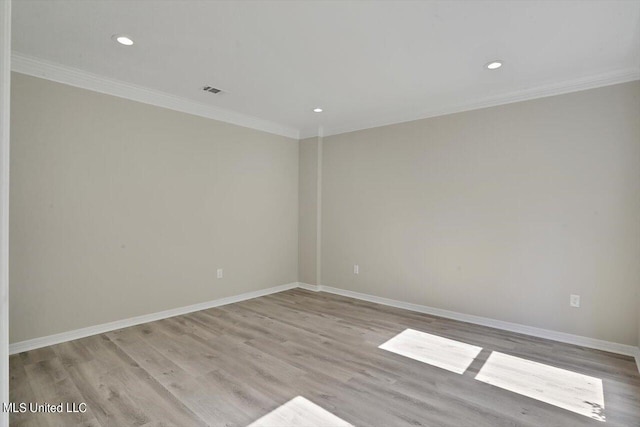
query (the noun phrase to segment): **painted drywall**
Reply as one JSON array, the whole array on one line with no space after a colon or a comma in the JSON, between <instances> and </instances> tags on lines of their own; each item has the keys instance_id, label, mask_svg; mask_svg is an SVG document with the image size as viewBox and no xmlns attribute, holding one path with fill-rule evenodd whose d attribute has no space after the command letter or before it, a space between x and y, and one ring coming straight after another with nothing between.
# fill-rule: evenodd
<instances>
[{"instance_id":1,"label":"painted drywall","mask_svg":"<svg viewBox=\"0 0 640 427\"><path fill-rule=\"evenodd\" d=\"M301 140L299 144L299 252L298 278L301 282L315 285L317 274L316 266L317 248L317 187L318 137Z\"/></svg>"},{"instance_id":2,"label":"painted drywall","mask_svg":"<svg viewBox=\"0 0 640 427\"><path fill-rule=\"evenodd\" d=\"M9 190L10 118L11 43L11 10L12 4L11 0L7 0L0 3L0 404L9 402L9 334L9 277L8 273L9 261ZM9 425L9 412L0 411L0 426Z\"/></svg>"},{"instance_id":3,"label":"painted drywall","mask_svg":"<svg viewBox=\"0 0 640 427\"><path fill-rule=\"evenodd\" d=\"M322 165L322 284L388 298L631 345L638 344L637 295L640 277L640 81L344 134L324 138ZM581 294L581 308L569 307L569 294ZM352 274L356 262L361 274Z\"/></svg>"},{"instance_id":4,"label":"painted drywall","mask_svg":"<svg viewBox=\"0 0 640 427\"><path fill-rule=\"evenodd\" d=\"M24 340L197 303L297 281L298 221L298 141L291 139L14 73L12 82L10 240L10 312L11 343ZM224 268L224 279L216 279L216 268Z\"/></svg>"}]
</instances>

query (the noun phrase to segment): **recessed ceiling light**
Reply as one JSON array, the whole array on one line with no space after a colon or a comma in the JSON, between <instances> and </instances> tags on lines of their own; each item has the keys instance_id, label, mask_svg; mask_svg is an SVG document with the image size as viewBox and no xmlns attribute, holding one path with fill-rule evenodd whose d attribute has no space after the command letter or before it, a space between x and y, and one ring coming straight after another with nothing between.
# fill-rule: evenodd
<instances>
[{"instance_id":1,"label":"recessed ceiling light","mask_svg":"<svg viewBox=\"0 0 640 427\"><path fill-rule=\"evenodd\" d=\"M323 111L323 109L318 107L316 108L315 109L314 107L313 112L318 113L324 112Z\"/></svg>"},{"instance_id":2,"label":"recessed ceiling light","mask_svg":"<svg viewBox=\"0 0 640 427\"><path fill-rule=\"evenodd\" d=\"M117 42L121 44L126 46L130 46L134 44L133 40L127 36L123 35L119 35L117 34L112 36L112 39Z\"/></svg>"},{"instance_id":3,"label":"recessed ceiling light","mask_svg":"<svg viewBox=\"0 0 640 427\"><path fill-rule=\"evenodd\" d=\"M502 61L498 60L494 60L496 61L492 61L486 64L485 67L490 70L494 70L499 68L503 65Z\"/></svg>"}]
</instances>

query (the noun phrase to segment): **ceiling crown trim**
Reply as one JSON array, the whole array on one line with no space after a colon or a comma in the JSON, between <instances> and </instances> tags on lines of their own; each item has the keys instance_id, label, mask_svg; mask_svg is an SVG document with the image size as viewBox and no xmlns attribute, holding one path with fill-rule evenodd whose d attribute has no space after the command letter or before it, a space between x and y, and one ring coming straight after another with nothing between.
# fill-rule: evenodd
<instances>
[{"instance_id":1,"label":"ceiling crown trim","mask_svg":"<svg viewBox=\"0 0 640 427\"><path fill-rule=\"evenodd\" d=\"M384 115L372 120L356 121L339 126L324 126L324 137L328 136L407 122L501 105L558 95L633 81L640 80L640 69L631 68L555 83L551 83L539 86L478 99L463 103L446 106L436 109L420 110L409 113L401 112ZM300 139L318 136L317 129L302 129Z\"/></svg>"},{"instance_id":2,"label":"ceiling crown trim","mask_svg":"<svg viewBox=\"0 0 640 427\"><path fill-rule=\"evenodd\" d=\"M299 139L299 130L259 118L247 115L230 110L200 103L163 92L105 77L78 69L46 61L13 51L11 61L12 71L114 96L186 113L286 137Z\"/></svg>"},{"instance_id":3,"label":"ceiling crown trim","mask_svg":"<svg viewBox=\"0 0 640 427\"><path fill-rule=\"evenodd\" d=\"M318 136L318 128L298 130L294 128L234 111L200 103L159 91L90 73L79 69L50 62L16 52L12 52L12 71L106 94L178 111L295 139L299 139ZM606 73L515 91L434 109L420 110L409 113L398 112L380 116L374 119L358 121L336 126L324 125L324 136L328 136L418 120L479 109L563 94L628 82L640 79L640 69L625 69Z\"/></svg>"}]
</instances>

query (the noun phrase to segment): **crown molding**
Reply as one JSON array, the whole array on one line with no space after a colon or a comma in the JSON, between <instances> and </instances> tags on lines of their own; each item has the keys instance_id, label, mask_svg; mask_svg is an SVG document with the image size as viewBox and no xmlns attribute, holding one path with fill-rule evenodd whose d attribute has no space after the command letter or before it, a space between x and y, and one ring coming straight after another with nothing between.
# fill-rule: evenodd
<instances>
[{"instance_id":1,"label":"crown molding","mask_svg":"<svg viewBox=\"0 0 640 427\"><path fill-rule=\"evenodd\" d=\"M513 103L547 97L633 81L640 80L640 69L632 68L609 72L601 74L569 80L563 82L546 84L535 87L482 98L441 108L399 113L387 114L372 120L354 122L334 127L328 126L324 127L324 137L361 130L402 123L451 114ZM300 139L319 136L315 129L303 129L300 133Z\"/></svg>"},{"instance_id":2,"label":"crown molding","mask_svg":"<svg viewBox=\"0 0 640 427\"><path fill-rule=\"evenodd\" d=\"M155 90L117 80L36 58L13 51L12 56L12 71L102 93L174 110L258 130L295 139L300 139L319 136L319 128L299 130L266 120L218 107L208 105ZM518 102L574 92L628 82L640 79L640 69L634 68L616 71L510 92L435 109L428 109L410 112L387 114L371 120L353 122L334 127L328 126L323 127L323 136L328 136L418 120Z\"/></svg>"},{"instance_id":3,"label":"crown molding","mask_svg":"<svg viewBox=\"0 0 640 427\"><path fill-rule=\"evenodd\" d=\"M243 114L230 110L208 105L155 90L98 75L78 69L54 63L13 51L11 60L12 71L77 87L135 101L220 121L298 140L299 130L266 120Z\"/></svg>"}]
</instances>

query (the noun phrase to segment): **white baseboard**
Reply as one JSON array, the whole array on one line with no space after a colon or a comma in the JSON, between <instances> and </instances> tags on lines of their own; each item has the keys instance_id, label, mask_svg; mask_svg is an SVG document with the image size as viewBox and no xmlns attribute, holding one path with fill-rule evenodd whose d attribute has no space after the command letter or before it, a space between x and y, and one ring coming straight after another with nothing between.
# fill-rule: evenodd
<instances>
[{"instance_id":1,"label":"white baseboard","mask_svg":"<svg viewBox=\"0 0 640 427\"><path fill-rule=\"evenodd\" d=\"M366 294L323 285L319 286L300 283L297 286L308 290L326 292L375 303L460 321L533 336L551 340L635 357L640 372L640 351L637 347L576 335L529 326L478 316L472 315L421 305Z\"/></svg>"},{"instance_id":2,"label":"white baseboard","mask_svg":"<svg viewBox=\"0 0 640 427\"><path fill-rule=\"evenodd\" d=\"M163 319L211 308L247 300L291 289L298 287L298 283L294 282L287 284L273 287L256 291L249 292L238 295L163 311L111 322L74 330L57 334L32 339L14 343L9 345L9 354L14 354L39 348L107 332L131 326Z\"/></svg>"},{"instance_id":3,"label":"white baseboard","mask_svg":"<svg viewBox=\"0 0 640 427\"><path fill-rule=\"evenodd\" d=\"M229 297L116 321L14 343L9 345L9 353L14 354L85 337L140 324L251 299L295 288L300 288L317 292L325 292L408 310L475 324L552 340L635 357L640 372L640 348L632 346L576 335L539 328L441 309L376 296L323 285L319 286L298 282L291 283Z\"/></svg>"},{"instance_id":4,"label":"white baseboard","mask_svg":"<svg viewBox=\"0 0 640 427\"><path fill-rule=\"evenodd\" d=\"M318 292L322 289L319 288L321 287L317 285L305 284L307 283L298 282L298 287L304 289L316 292Z\"/></svg>"}]
</instances>

